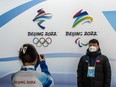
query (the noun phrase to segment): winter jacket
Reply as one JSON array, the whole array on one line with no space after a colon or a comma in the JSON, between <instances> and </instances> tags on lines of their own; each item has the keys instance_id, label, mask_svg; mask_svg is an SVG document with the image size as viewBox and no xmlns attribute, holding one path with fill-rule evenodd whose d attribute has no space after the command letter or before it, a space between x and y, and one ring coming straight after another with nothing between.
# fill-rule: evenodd
<instances>
[{"instance_id":1,"label":"winter jacket","mask_svg":"<svg viewBox=\"0 0 116 87\"><path fill-rule=\"evenodd\" d=\"M12 81L13 87L52 87L54 83L53 79L49 71L48 72L48 68L45 62L46 61L41 61L40 63L41 71L43 72L36 71L34 66L23 66L19 72L18 70L18 72L13 74L11 80L12 78Z\"/></svg>"},{"instance_id":2,"label":"winter jacket","mask_svg":"<svg viewBox=\"0 0 116 87\"><path fill-rule=\"evenodd\" d=\"M110 87L111 79L111 69L110 64L108 58L104 55L102 55L100 49L96 52L91 53L88 49L86 55L82 56L79 62L77 72L77 81L78 87ZM87 56L89 57L90 61L90 66L94 66L95 62L95 61L96 59L95 71L95 77L87 77L88 65L88 61ZM98 57L97 61L96 58L96 57Z\"/></svg>"}]
</instances>

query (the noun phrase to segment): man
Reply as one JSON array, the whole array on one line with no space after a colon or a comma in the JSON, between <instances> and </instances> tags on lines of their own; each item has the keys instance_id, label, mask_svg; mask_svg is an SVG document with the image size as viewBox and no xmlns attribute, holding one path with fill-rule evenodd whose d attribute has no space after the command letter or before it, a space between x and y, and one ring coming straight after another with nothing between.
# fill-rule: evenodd
<instances>
[{"instance_id":1,"label":"man","mask_svg":"<svg viewBox=\"0 0 116 87\"><path fill-rule=\"evenodd\" d=\"M108 58L104 55L101 54L101 52L98 40L94 39L91 39L88 44L89 44L89 48L87 50L86 55L82 56L79 62L77 72L77 79L78 87L110 87L111 79L111 69L110 64Z\"/></svg>"}]
</instances>

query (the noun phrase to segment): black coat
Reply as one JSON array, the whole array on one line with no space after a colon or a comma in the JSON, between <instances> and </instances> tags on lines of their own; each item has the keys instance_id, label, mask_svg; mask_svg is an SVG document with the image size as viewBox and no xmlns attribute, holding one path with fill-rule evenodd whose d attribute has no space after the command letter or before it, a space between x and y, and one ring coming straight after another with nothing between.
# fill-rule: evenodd
<instances>
[{"instance_id":1,"label":"black coat","mask_svg":"<svg viewBox=\"0 0 116 87\"><path fill-rule=\"evenodd\" d=\"M98 51L93 53L89 52L89 51L88 49L86 55L82 56L79 62L77 72L77 81L78 87L110 87L111 79L111 69L110 64L108 58L104 55L101 54L100 49ZM99 56L96 62L95 71L95 77L87 77L88 66L88 62L87 57L88 55L90 59L90 66L94 66L94 64L95 60L98 55L99 55Z\"/></svg>"}]
</instances>

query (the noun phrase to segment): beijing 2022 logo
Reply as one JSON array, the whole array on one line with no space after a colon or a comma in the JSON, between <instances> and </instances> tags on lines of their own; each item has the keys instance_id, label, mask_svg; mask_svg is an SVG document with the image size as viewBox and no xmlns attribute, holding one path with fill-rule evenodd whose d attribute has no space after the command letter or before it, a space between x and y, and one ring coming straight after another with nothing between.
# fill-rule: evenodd
<instances>
[{"instance_id":1,"label":"beijing 2022 logo","mask_svg":"<svg viewBox=\"0 0 116 87\"><path fill-rule=\"evenodd\" d=\"M51 19L52 17L51 13L47 13L42 9L40 9L36 12L38 13L33 20L35 22L37 22L38 26L42 29L44 30L46 27L42 25L40 25L44 22L45 22L46 19Z\"/></svg>"},{"instance_id":2,"label":"beijing 2022 logo","mask_svg":"<svg viewBox=\"0 0 116 87\"><path fill-rule=\"evenodd\" d=\"M76 13L73 17L75 20L73 24L72 28L76 27L76 25L77 25L82 22L84 22L81 24L88 23L86 22L91 23L93 20L94 19L90 16L89 15L87 12L87 11L82 12L82 9Z\"/></svg>"}]
</instances>

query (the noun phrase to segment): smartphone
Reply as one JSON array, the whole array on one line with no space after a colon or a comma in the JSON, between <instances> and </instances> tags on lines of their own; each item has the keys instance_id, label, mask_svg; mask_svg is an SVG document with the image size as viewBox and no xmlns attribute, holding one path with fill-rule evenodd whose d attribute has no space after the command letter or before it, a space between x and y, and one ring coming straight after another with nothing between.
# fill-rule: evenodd
<instances>
[{"instance_id":1,"label":"smartphone","mask_svg":"<svg viewBox=\"0 0 116 87\"><path fill-rule=\"evenodd\" d=\"M41 53L40 56L43 60L44 56L43 53L42 55Z\"/></svg>"}]
</instances>

